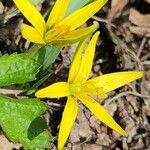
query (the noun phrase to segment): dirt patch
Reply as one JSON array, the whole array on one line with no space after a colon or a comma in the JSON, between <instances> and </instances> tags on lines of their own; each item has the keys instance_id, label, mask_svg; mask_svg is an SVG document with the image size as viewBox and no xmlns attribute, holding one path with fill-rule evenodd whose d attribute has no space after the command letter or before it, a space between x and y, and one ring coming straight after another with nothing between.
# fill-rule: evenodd
<instances>
[{"instance_id":1,"label":"dirt patch","mask_svg":"<svg viewBox=\"0 0 150 150\"><path fill-rule=\"evenodd\" d=\"M126 137L121 136L117 133L104 125L96 118L81 104L79 104L80 109L78 113L78 116L66 145L66 150L112 150L110 149L119 150L139 150L143 149L146 150L150 149L150 74L150 0L127 0L123 2L120 0L112 0L104 7L102 11L96 14L93 18L88 21L88 24L95 20L99 21L101 25L99 29L101 33L99 41L97 45L93 68L91 76L96 76L111 72L129 70L145 70L145 77L137 81L118 89L113 92L109 93L109 97L103 101L97 99L97 101L105 107L119 124L128 132ZM27 47L29 43L22 39L19 32L19 24L24 20L25 20L11 2L1 1L0 4L0 51L1 55L6 53L21 52ZM69 67L76 45L71 46L63 49L58 58L55 62L52 69L53 73L44 85L48 85L51 83L58 81L66 81L67 79ZM53 150L56 150L58 129L66 99L65 98L61 101L51 100L47 100L47 103L53 108L48 111L46 117L49 122L49 125L56 140L55 139ZM48 3L46 0L41 2L38 8L43 10L47 9L46 4ZM13 147L9 142L8 146Z\"/></svg>"}]
</instances>

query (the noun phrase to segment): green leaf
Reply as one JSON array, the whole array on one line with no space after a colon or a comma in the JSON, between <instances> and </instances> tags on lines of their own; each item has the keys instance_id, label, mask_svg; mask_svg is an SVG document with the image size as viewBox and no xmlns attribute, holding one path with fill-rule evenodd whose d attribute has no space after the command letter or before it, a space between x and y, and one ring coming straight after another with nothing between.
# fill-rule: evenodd
<instances>
[{"instance_id":1,"label":"green leaf","mask_svg":"<svg viewBox=\"0 0 150 150\"><path fill-rule=\"evenodd\" d=\"M32 86L23 91L23 94L28 95L30 95L34 93L40 85L41 85L49 78L50 74L49 74L47 75L46 75L33 84Z\"/></svg>"},{"instance_id":2,"label":"green leaf","mask_svg":"<svg viewBox=\"0 0 150 150\"><path fill-rule=\"evenodd\" d=\"M21 143L24 147L25 149L29 149L33 150L37 148L41 150L50 146L50 141L52 141L52 137L49 131L48 131L46 122L39 116L44 113L47 109L47 105L44 103L36 99L12 99L12 98L1 95L0 96L0 125L8 138L15 143Z\"/></svg>"},{"instance_id":3,"label":"green leaf","mask_svg":"<svg viewBox=\"0 0 150 150\"><path fill-rule=\"evenodd\" d=\"M49 45L48 45L41 47L37 52L37 48L40 46L34 45L33 45L30 50L29 52L28 50L28 55L35 59L38 63L40 63L42 67L41 68L39 74L37 75L37 79L36 83L32 84L31 87L27 88L24 92L26 92L23 94L28 95L30 95L34 93L38 87L46 81L50 75L49 73L47 76L47 73L51 68L52 65L58 56L61 50L61 48L55 46Z\"/></svg>"},{"instance_id":4,"label":"green leaf","mask_svg":"<svg viewBox=\"0 0 150 150\"><path fill-rule=\"evenodd\" d=\"M40 1L41 0L30 0L30 1L33 5L37 5Z\"/></svg>"},{"instance_id":5,"label":"green leaf","mask_svg":"<svg viewBox=\"0 0 150 150\"><path fill-rule=\"evenodd\" d=\"M26 54L17 54L15 53L11 55L5 55L1 57L0 58L0 86L4 86L14 84L19 84L24 83L35 80L36 79L36 75L38 72L40 68L40 64L35 61L35 60L31 58Z\"/></svg>"},{"instance_id":6,"label":"green leaf","mask_svg":"<svg viewBox=\"0 0 150 150\"><path fill-rule=\"evenodd\" d=\"M70 14L74 11L82 7L88 3L94 0L71 0L69 7L67 11L66 16L68 16Z\"/></svg>"},{"instance_id":7,"label":"green leaf","mask_svg":"<svg viewBox=\"0 0 150 150\"><path fill-rule=\"evenodd\" d=\"M49 68L51 64L53 64L56 59L58 56L61 50L61 48L59 47L53 46L51 45L47 45L43 47L39 49L39 50L33 57L33 58L37 58L38 64L39 62L42 66L40 70L41 73L44 73Z\"/></svg>"}]
</instances>

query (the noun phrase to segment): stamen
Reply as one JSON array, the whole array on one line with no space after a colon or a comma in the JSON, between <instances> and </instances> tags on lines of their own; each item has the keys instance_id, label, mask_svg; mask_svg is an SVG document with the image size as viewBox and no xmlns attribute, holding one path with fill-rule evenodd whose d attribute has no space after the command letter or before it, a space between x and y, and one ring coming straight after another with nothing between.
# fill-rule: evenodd
<instances>
[{"instance_id":1,"label":"stamen","mask_svg":"<svg viewBox=\"0 0 150 150\"><path fill-rule=\"evenodd\" d=\"M77 85L73 84L70 84L70 92L73 96L74 95L81 92L81 87Z\"/></svg>"},{"instance_id":2,"label":"stamen","mask_svg":"<svg viewBox=\"0 0 150 150\"><path fill-rule=\"evenodd\" d=\"M45 42L49 42L55 38L57 37L58 33L53 29L50 30L46 33L44 38Z\"/></svg>"},{"instance_id":3,"label":"stamen","mask_svg":"<svg viewBox=\"0 0 150 150\"><path fill-rule=\"evenodd\" d=\"M62 26L64 27L60 26L54 26L54 27L49 29L46 33L44 37L46 43L47 41L47 43L53 41L55 39L62 38L63 40L64 33L65 35L68 31L69 33L69 27L67 26Z\"/></svg>"},{"instance_id":4,"label":"stamen","mask_svg":"<svg viewBox=\"0 0 150 150\"><path fill-rule=\"evenodd\" d=\"M70 27L68 26L62 26L58 25L54 27L57 32L57 34L58 32L60 36L62 36L66 33L70 31Z\"/></svg>"},{"instance_id":5,"label":"stamen","mask_svg":"<svg viewBox=\"0 0 150 150\"><path fill-rule=\"evenodd\" d=\"M87 84L89 85L86 84L82 86L81 91L87 94L92 96L96 96L97 95L100 99L104 99L108 97L108 95L104 92L103 87L98 87L100 88L93 86L95 85L89 84L91 85Z\"/></svg>"}]
</instances>

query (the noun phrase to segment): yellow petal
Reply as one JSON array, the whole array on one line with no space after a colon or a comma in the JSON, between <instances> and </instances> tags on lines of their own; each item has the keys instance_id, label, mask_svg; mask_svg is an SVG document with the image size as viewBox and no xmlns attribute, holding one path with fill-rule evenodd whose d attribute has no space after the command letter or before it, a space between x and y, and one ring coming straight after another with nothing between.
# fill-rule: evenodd
<instances>
[{"instance_id":1,"label":"yellow petal","mask_svg":"<svg viewBox=\"0 0 150 150\"><path fill-rule=\"evenodd\" d=\"M56 31L54 32L53 30L48 32L45 37L45 41L48 43L51 43L58 46L62 46L69 45L82 40L89 36L91 34L98 28L99 24L97 22L93 22L95 23L89 27L79 29L68 32L63 35L61 35L61 31L56 33ZM55 37L56 35L56 39ZM62 37L59 37L60 36Z\"/></svg>"},{"instance_id":2,"label":"yellow petal","mask_svg":"<svg viewBox=\"0 0 150 150\"><path fill-rule=\"evenodd\" d=\"M87 80L90 74L92 67L93 61L95 50L97 39L99 35L99 32L96 32L93 36L87 48L88 49L86 49L81 62L80 66L79 71L74 81L75 82L83 83L84 82Z\"/></svg>"},{"instance_id":3,"label":"yellow petal","mask_svg":"<svg viewBox=\"0 0 150 150\"><path fill-rule=\"evenodd\" d=\"M86 42L86 40L85 40L81 42L80 42L77 49L75 54L74 55L71 65L69 73L68 82L71 83L73 82L78 72L80 66L82 53L84 47Z\"/></svg>"},{"instance_id":4,"label":"yellow petal","mask_svg":"<svg viewBox=\"0 0 150 150\"><path fill-rule=\"evenodd\" d=\"M21 27L21 32L23 37L28 40L34 43L42 44L46 44L45 43L42 37L36 29L28 25L24 24L22 24Z\"/></svg>"},{"instance_id":5,"label":"yellow petal","mask_svg":"<svg viewBox=\"0 0 150 150\"><path fill-rule=\"evenodd\" d=\"M80 9L77 10L71 14L63 20L58 24L58 27L67 26L68 26L70 30L74 30L75 29L83 24L97 12L98 12L98 10L102 8L107 1L108 0L96 0L94 1Z\"/></svg>"},{"instance_id":6,"label":"yellow petal","mask_svg":"<svg viewBox=\"0 0 150 150\"><path fill-rule=\"evenodd\" d=\"M108 96L105 92L101 91L103 92L99 91L101 92L98 92L98 97L101 99L106 99Z\"/></svg>"},{"instance_id":7,"label":"yellow petal","mask_svg":"<svg viewBox=\"0 0 150 150\"><path fill-rule=\"evenodd\" d=\"M78 109L77 100L74 98L70 96L69 96L64 110L60 126L58 138L58 150L63 150L63 148L67 139L72 128L73 124L75 121L77 115Z\"/></svg>"},{"instance_id":8,"label":"yellow petal","mask_svg":"<svg viewBox=\"0 0 150 150\"><path fill-rule=\"evenodd\" d=\"M127 72L119 72L107 74L91 79L87 81L85 86L92 85L96 88L103 88L104 92L109 92L118 88L124 85L129 83L130 82L140 78L144 75L144 72L133 71L129 71Z\"/></svg>"},{"instance_id":9,"label":"yellow petal","mask_svg":"<svg viewBox=\"0 0 150 150\"><path fill-rule=\"evenodd\" d=\"M56 98L68 96L70 95L69 88L69 84L66 82L59 82L55 83L47 87L40 90L35 93L35 96L39 98L47 98L45 97L50 98Z\"/></svg>"},{"instance_id":10,"label":"yellow petal","mask_svg":"<svg viewBox=\"0 0 150 150\"><path fill-rule=\"evenodd\" d=\"M122 135L125 135L125 131L119 126L107 111L107 109L106 111L103 107L90 97L84 94L80 95L77 95L77 98L90 110L97 118L108 126L116 131Z\"/></svg>"},{"instance_id":11,"label":"yellow petal","mask_svg":"<svg viewBox=\"0 0 150 150\"><path fill-rule=\"evenodd\" d=\"M69 72L68 82L71 83L73 82L76 77L77 74L80 66L82 54L84 48L86 43L86 39L83 41L82 41L79 43L73 58Z\"/></svg>"},{"instance_id":12,"label":"yellow petal","mask_svg":"<svg viewBox=\"0 0 150 150\"><path fill-rule=\"evenodd\" d=\"M21 12L31 24L35 27L37 31L40 31L38 32L42 35L44 34L45 26L45 22L42 16L37 10L30 2L29 0L13 0L16 5Z\"/></svg>"},{"instance_id":13,"label":"yellow petal","mask_svg":"<svg viewBox=\"0 0 150 150\"><path fill-rule=\"evenodd\" d=\"M62 20L65 14L67 9L70 2L70 0L56 0L55 4L51 12L50 13L47 23L47 27L48 29L52 26L58 22Z\"/></svg>"}]
</instances>

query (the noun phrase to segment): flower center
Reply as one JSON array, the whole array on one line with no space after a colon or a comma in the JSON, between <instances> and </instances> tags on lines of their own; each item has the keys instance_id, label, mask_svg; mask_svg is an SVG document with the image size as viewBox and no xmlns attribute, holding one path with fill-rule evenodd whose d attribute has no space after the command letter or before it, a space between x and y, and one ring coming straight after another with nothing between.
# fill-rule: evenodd
<instances>
[{"instance_id":1,"label":"flower center","mask_svg":"<svg viewBox=\"0 0 150 150\"><path fill-rule=\"evenodd\" d=\"M81 91L82 91L87 94L93 96L97 96L102 99L103 99L107 98L107 94L104 92L103 87L96 87L91 84L89 85L90 84L86 84L82 86Z\"/></svg>"},{"instance_id":2,"label":"flower center","mask_svg":"<svg viewBox=\"0 0 150 150\"><path fill-rule=\"evenodd\" d=\"M108 97L106 93L104 91L102 87L95 87L92 85L85 85L87 84L83 85L85 84L82 85L78 83L79 84L75 83L74 84L70 84L70 91L71 95L82 94L82 93L92 96L97 96L101 99L104 99Z\"/></svg>"},{"instance_id":3,"label":"flower center","mask_svg":"<svg viewBox=\"0 0 150 150\"><path fill-rule=\"evenodd\" d=\"M46 43L48 43L52 41L61 38L59 39L63 39L65 34L68 32L69 32L70 28L67 26L63 26L58 25L51 27L46 33L44 37Z\"/></svg>"},{"instance_id":4,"label":"flower center","mask_svg":"<svg viewBox=\"0 0 150 150\"><path fill-rule=\"evenodd\" d=\"M70 84L70 92L73 96L74 95L81 92L81 87L78 85L74 84Z\"/></svg>"},{"instance_id":5,"label":"flower center","mask_svg":"<svg viewBox=\"0 0 150 150\"><path fill-rule=\"evenodd\" d=\"M68 32L70 31L70 27L68 26L64 26L66 25L62 26L58 25L57 27L57 24L54 28L59 35L62 36Z\"/></svg>"}]
</instances>

